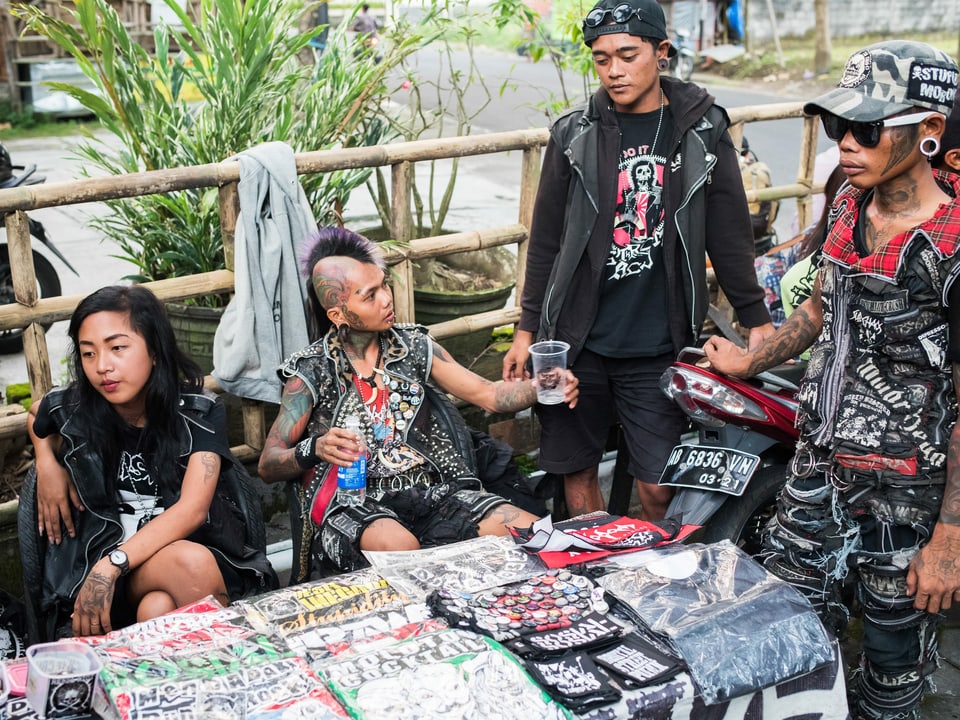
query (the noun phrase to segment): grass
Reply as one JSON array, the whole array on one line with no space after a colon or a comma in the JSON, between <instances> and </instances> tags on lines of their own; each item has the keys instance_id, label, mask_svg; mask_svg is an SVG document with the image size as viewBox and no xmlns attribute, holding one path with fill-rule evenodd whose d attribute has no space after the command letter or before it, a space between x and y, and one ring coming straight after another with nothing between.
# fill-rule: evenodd
<instances>
[{"instance_id":1,"label":"grass","mask_svg":"<svg viewBox=\"0 0 960 720\"><path fill-rule=\"evenodd\" d=\"M96 123L88 119L66 118L60 118L27 110L21 111L16 109L11 101L3 99L0 103L0 140L9 140L33 137L58 137L78 134L83 127L96 128Z\"/></svg>"},{"instance_id":2,"label":"grass","mask_svg":"<svg viewBox=\"0 0 960 720\"><path fill-rule=\"evenodd\" d=\"M762 80L776 75L777 79L803 79L805 74L813 72L814 46L814 36L810 33L802 37L788 37L780 39L784 63L781 67L775 45L772 41L762 43L753 48L751 52L733 60L712 66L711 72L738 80ZM892 35L873 34L848 37L836 37L832 39L831 66L826 78L834 81L838 78L847 58L856 51L871 44L891 39ZM956 32L939 32L899 35L897 39L924 41L943 50L953 57L957 56L958 36Z\"/></svg>"}]
</instances>

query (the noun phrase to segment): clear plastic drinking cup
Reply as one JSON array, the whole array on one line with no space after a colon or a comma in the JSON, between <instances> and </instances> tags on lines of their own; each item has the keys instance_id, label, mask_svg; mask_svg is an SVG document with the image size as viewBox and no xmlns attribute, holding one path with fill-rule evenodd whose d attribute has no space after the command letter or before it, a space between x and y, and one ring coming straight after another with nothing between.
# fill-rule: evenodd
<instances>
[{"instance_id":1,"label":"clear plastic drinking cup","mask_svg":"<svg viewBox=\"0 0 960 720\"><path fill-rule=\"evenodd\" d=\"M563 403L566 381L567 353L570 347L568 343L561 341L542 341L532 344L529 349L532 361L534 378L536 385L538 402L546 405Z\"/></svg>"}]
</instances>

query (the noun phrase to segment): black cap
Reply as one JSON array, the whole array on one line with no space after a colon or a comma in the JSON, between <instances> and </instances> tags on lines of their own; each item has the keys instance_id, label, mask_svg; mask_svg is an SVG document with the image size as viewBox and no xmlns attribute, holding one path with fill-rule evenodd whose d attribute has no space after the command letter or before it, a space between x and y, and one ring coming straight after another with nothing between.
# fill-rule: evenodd
<instances>
[{"instance_id":1,"label":"black cap","mask_svg":"<svg viewBox=\"0 0 960 720\"><path fill-rule=\"evenodd\" d=\"M599 35L622 33L659 40L667 40L666 22L662 6L655 0L600 0L585 17L582 24L584 43L590 46ZM671 43L669 56L676 56L676 49Z\"/></svg>"}]
</instances>

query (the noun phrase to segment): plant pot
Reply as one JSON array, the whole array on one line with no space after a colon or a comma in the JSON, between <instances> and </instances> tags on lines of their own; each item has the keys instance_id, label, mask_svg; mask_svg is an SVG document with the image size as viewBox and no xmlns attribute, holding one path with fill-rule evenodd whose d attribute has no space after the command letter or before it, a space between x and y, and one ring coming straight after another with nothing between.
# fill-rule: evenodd
<instances>
[{"instance_id":1,"label":"plant pot","mask_svg":"<svg viewBox=\"0 0 960 720\"><path fill-rule=\"evenodd\" d=\"M444 291L414 288L416 322L429 325L455 319L463 316L502 309L513 290L515 284L511 283L502 287L475 291ZM469 367L490 343L491 329L484 329L452 337L444 338L441 343L460 363Z\"/></svg>"},{"instance_id":2,"label":"plant pot","mask_svg":"<svg viewBox=\"0 0 960 720\"><path fill-rule=\"evenodd\" d=\"M204 374L210 374L213 368L213 350L214 336L225 308L214 308L171 302L166 304L167 313L180 349L199 365Z\"/></svg>"},{"instance_id":3,"label":"plant pot","mask_svg":"<svg viewBox=\"0 0 960 720\"><path fill-rule=\"evenodd\" d=\"M420 261L414 272L414 309L416 321L428 325L451 320L464 316L502 309L515 288L516 275L516 257L504 248L490 248ZM491 330L486 329L444 339L441 344L462 364L469 367L490 343Z\"/></svg>"}]
</instances>

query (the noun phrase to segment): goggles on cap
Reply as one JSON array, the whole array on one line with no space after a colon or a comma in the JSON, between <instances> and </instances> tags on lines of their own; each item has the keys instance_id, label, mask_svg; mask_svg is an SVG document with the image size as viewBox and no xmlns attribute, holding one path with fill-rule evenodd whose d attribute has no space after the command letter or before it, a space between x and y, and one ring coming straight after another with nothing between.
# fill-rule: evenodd
<instances>
[{"instance_id":1,"label":"goggles on cap","mask_svg":"<svg viewBox=\"0 0 960 720\"><path fill-rule=\"evenodd\" d=\"M585 17L583 22L584 26L592 28L598 27L603 24L607 16L610 15L614 22L618 24L626 23L635 13L638 19L643 19L640 8L635 8L625 2L611 9L597 7L590 11Z\"/></svg>"},{"instance_id":2,"label":"goggles on cap","mask_svg":"<svg viewBox=\"0 0 960 720\"><path fill-rule=\"evenodd\" d=\"M823 112L820 116L825 133L830 140L838 142L845 136L848 131L852 133L854 140L863 147L872 148L878 146L883 128L918 124L933 115L940 114L933 111L928 111L897 116L881 120L869 122L851 121L831 113Z\"/></svg>"}]
</instances>

